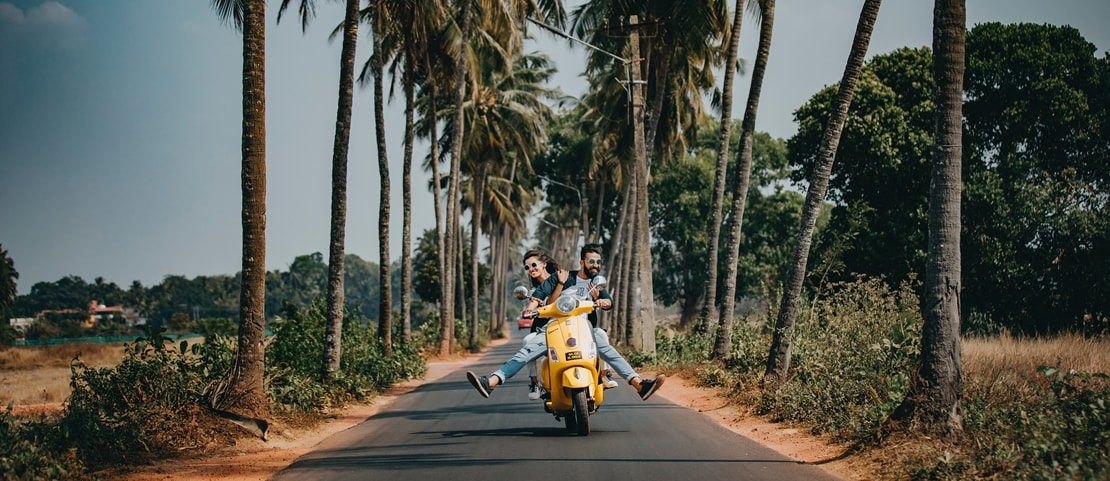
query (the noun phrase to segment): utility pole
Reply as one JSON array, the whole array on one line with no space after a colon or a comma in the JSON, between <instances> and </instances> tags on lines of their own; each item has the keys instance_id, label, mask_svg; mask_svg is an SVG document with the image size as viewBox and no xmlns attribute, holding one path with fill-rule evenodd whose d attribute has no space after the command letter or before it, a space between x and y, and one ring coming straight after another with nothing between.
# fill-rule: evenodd
<instances>
[{"instance_id":1,"label":"utility pole","mask_svg":"<svg viewBox=\"0 0 1110 481\"><path fill-rule=\"evenodd\" d=\"M633 15L628 18L630 60L597 47L544 23L528 18L533 23L557 35L578 43L622 62L628 79L621 82L627 93L631 107L630 118L634 131L633 177L635 196L633 207L634 212L628 236L632 256L629 260L628 282L627 297L619 294L620 302L628 305L619 308L618 323L627 323L623 330L633 348L647 352L656 352L654 333L655 327L652 262L650 249L647 188L649 175L649 169L646 152L644 102L646 81L641 79L642 71L638 32L639 28L638 16ZM583 223L583 238L588 230ZM586 217L583 210L582 216L584 222Z\"/></svg>"},{"instance_id":2,"label":"utility pole","mask_svg":"<svg viewBox=\"0 0 1110 481\"><path fill-rule=\"evenodd\" d=\"M649 167L647 162L644 127L644 90L645 82L641 80L642 66L638 34L638 16L632 14L629 18L630 35L629 44L631 57L630 80L634 145L634 162L636 190L635 228L632 234L635 258L633 264L634 290L632 294L635 300L634 310L635 318L629 320L633 334L630 342L634 348L647 352L655 352L655 321L654 310L652 264L649 235L648 192Z\"/></svg>"}]
</instances>

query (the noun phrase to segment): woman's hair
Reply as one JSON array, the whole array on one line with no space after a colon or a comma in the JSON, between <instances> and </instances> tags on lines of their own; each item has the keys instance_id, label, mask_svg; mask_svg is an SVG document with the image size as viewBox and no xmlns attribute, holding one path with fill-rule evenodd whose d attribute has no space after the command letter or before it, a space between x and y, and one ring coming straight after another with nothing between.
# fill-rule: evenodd
<instances>
[{"instance_id":1,"label":"woman's hair","mask_svg":"<svg viewBox=\"0 0 1110 481\"><path fill-rule=\"evenodd\" d=\"M546 266L546 270L549 274L553 274L557 273L560 267L556 260L546 251L541 249L531 249L524 253L522 260L526 260L532 257L536 257L540 262L544 262ZM535 278L530 278L533 286L538 286L539 282Z\"/></svg>"}]
</instances>

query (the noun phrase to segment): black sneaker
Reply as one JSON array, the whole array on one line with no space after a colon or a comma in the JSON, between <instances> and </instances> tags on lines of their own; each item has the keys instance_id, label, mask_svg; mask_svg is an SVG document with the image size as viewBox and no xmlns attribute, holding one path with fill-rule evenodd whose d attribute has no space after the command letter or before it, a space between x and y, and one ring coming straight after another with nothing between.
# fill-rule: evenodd
<instances>
[{"instance_id":1,"label":"black sneaker","mask_svg":"<svg viewBox=\"0 0 1110 481\"><path fill-rule=\"evenodd\" d=\"M487 376L477 376L472 372L468 371L466 374L469 381L479 392L484 398L489 398L493 388L491 387Z\"/></svg>"},{"instance_id":2,"label":"black sneaker","mask_svg":"<svg viewBox=\"0 0 1110 481\"><path fill-rule=\"evenodd\" d=\"M652 380L641 380L641 388L638 393L642 400L646 400L652 396L661 386L664 382L667 376L661 374Z\"/></svg>"}]
</instances>

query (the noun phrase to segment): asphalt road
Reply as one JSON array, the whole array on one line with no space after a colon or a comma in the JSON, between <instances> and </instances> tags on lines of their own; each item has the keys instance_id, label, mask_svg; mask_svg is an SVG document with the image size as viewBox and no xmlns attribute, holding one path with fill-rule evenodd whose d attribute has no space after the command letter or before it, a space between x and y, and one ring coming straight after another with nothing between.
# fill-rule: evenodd
<instances>
[{"instance_id":1,"label":"asphalt road","mask_svg":"<svg viewBox=\"0 0 1110 481\"><path fill-rule=\"evenodd\" d=\"M563 422L544 412L540 401L528 401L526 371L496 389L489 399L482 398L466 380L465 370L486 374L494 370L522 345L518 339L494 348L479 361L432 383L427 383L396 400L392 406L359 425L332 436L271 479L283 481L354 480L484 481L499 480L544 481L592 480L683 481L706 480L838 480L815 466L801 464L753 441L721 427L704 416L656 396L643 402L627 384L607 392L604 405L591 418L591 433L583 438L566 432Z\"/></svg>"}]
</instances>

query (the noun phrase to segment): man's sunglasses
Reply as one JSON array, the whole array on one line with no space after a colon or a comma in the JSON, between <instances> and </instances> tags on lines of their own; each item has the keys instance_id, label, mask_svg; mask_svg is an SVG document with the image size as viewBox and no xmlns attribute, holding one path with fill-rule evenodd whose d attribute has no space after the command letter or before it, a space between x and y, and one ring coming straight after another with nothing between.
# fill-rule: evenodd
<instances>
[{"instance_id":1,"label":"man's sunglasses","mask_svg":"<svg viewBox=\"0 0 1110 481\"><path fill-rule=\"evenodd\" d=\"M586 264L595 265L602 265L603 261L600 259L586 259L585 262Z\"/></svg>"}]
</instances>

